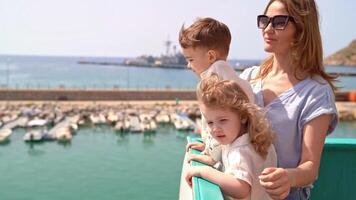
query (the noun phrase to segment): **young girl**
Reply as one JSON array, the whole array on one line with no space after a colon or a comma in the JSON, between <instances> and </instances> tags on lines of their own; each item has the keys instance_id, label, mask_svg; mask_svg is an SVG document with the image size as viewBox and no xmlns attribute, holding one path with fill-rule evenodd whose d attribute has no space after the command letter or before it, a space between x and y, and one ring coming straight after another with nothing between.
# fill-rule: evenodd
<instances>
[{"instance_id":1,"label":"young girl","mask_svg":"<svg viewBox=\"0 0 356 200\"><path fill-rule=\"evenodd\" d=\"M206 119L211 135L222 145L221 160L217 162L207 155L191 155L187 161L194 160L206 163L211 166L192 166L187 169L186 180L190 186L192 183L191 178L194 176L201 177L214 183L220 186L224 195L234 198L263 199L269 199L268 195L260 184L258 177L264 168L269 167L277 166L277 157L272 142L273 138L268 124L258 107L254 104L249 102L248 98L241 88L236 82L227 80L221 82L215 73L202 80L197 92L197 96L202 114Z\"/></svg>"}]
</instances>

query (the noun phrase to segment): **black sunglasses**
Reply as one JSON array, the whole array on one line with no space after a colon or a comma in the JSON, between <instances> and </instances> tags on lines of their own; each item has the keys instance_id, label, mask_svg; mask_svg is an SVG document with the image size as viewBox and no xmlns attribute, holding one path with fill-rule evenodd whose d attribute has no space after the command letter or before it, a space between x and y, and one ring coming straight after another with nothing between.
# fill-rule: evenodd
<instances>
[{"instance_id":1,"label":"black sunglasses","mask_svg":"<svg viewBox=\"0 0 356 200\"><path fill-rule=\"evenodd\" d=\"M286 15L278 15L271 17L269 17L265 15L258 15L257 18L257 24L258 28L263 29L265 29L271 21L271 23L273 28L277 30L284 30L288 23L290 21L294 22L294 18L290 16Z\"/></svg>"}]
</instances>

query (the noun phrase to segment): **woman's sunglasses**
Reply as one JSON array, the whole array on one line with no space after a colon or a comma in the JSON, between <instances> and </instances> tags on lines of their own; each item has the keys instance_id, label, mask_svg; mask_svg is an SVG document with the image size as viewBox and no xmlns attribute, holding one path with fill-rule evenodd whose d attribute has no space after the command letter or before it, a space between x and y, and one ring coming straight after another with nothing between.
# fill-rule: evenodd
<instances>
[{"instance_id":1,"label":"woman's sunglasses","mask_svg":"<svg viewBox=\"0 0 356 200\"><path fill-rule=\"evenodd\" d=\"M257 22L258 28L263 29L265 29L271 21L271 23L273 28L277 30L284 30L288 23L290 21L294 22L294 21L293 17L286 15L278 15L271 17L269 17L265 15L258 15L257 18Z\"/></svg>"}]
</instances>

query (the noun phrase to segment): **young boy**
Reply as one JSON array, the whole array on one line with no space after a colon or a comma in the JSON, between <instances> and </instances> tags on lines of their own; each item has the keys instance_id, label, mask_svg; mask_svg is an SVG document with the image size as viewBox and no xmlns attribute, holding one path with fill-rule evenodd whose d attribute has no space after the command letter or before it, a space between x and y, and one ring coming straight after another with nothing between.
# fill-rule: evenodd
<instances>
[{"instance_id":1,"label":"young boy","mask_svg":"<svg viewBox=\"0 0 356 200\"><path fill-rule=\"evenodd\" d=\"M247 81L240 78L232 67L226 62L231 41L231 35L228 27L224 24L212 18L198 18L192 25L187 28L183 26L179 35L179 42L182 49L182 52L188 63L188 68L192 69L195 74L202 79L203 78L208 76L213 73L217 74L221 80L233 80L238 84L249 99L250 102L254 102L254 94L250 85ZM202 119L202 126L201 133L204 143L191 143L187 145L187 149L192 148L200 150L204 150L203 154L211 156L216 161L221 160L221 147L217 141L207 132L208 128L203 116ZM187 186L181 183L181 190L180 194L182 194ZM180 199L190 198L184 194L180 196ZM182 176L186 167L183 163Z\"/></svg>"},{"instance_id":2,"label":"young boy","mask_svg":"<svg viewBox=\"0 0 356 200\"><path fill-rule=\"evenodd\" d=\"M219 78L223 80L233 80L241 86L251 102L254 102L254 95L251 87L249 83L239 77L231 66L226 62L229 51L229 48L231 40L231 35L228 27L224 24L212 18L198 18L192 25L187 28L182 27L179 36L179 43L182 48L183 54L187 60L188 64L188 68L192 69L195 74L202 78L206 76L209 73L214 73L218 74Z\"/></svg>"}]
</instances>

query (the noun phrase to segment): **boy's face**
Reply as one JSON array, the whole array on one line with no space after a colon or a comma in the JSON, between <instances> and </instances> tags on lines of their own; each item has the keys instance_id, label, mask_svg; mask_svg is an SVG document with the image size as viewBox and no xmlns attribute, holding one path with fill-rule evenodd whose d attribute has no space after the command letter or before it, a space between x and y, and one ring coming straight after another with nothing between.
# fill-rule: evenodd
<instances>
[{"instance_id":1,"label":"boy's face","mask_svg":"<svg viewBox=\"0 0 356 200\"><path fill-rule=\"evenodd\" d=\"M229 144L230 144L240 135L241 127L241 120L239 115L235 112L230 109L214 107L208 107L204 104L200 104L200 109L202 113L205 118L208 125L208 129L214 139L216 139L219 143L224 145Z\"/></svg>"},{"instance_id":2,"label":"boy's face","mask_svg":"<svg viewBox=\"0 0 356 200\"><path fill-rule=\"evenodd\" d=\"M189 47L188 48L184 48L183 47L182 52L187 61L188 62L187 67L193 70L193 72L199 76L200 76L201 73L207 69L208 69L212 62L211 62L208 51L207 49L203 48L195 47L197 48Z\"/></svg>"}]
</instances>

